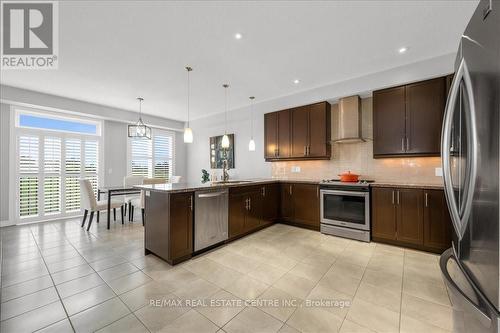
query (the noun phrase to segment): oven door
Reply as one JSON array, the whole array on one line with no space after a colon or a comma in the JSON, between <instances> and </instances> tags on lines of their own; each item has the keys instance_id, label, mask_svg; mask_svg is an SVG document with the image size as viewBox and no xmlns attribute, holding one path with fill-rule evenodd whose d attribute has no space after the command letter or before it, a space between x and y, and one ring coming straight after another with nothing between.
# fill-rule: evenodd
<instances>
[{"instance_id":1,"label":"oven door","mask_svg":"<svg viewBox=\"0 0 500 333\"><path fill-rule=\"evenodd\" d=\"M332 225L341 226L363 230L370 230L369 215L369 192L360 192L336 190L325 190L321 190L321 223Z\"/></svg>"}]
</instances>

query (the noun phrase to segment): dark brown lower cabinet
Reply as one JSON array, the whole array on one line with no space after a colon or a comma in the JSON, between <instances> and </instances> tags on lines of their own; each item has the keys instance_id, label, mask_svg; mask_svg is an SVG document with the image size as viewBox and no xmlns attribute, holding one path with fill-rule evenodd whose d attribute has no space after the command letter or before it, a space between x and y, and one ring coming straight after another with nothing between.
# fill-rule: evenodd
<instances>
[{"instance_id":1,"label":"dark brown lower cabinet","mask_svg":"<svg viewBox=\"0 0 500 333\"><path fill-rule=\"evenodd\" d=\"M397 240L407 243L417 245L423 245L423 191L419 189L397 189L396 195L397 213Z\"/></svg>"},{"instance_id":2,"label":"dark brown lower cabinet","mask_svg":"<svg viewBox=\"0 0 500 333\"><path fill-rule=\"evenodd\" d=\"M183 193L168 193L149 191L145 201L145 248L147 253L153 253L162 258L171 264L177 263L190 257L193 251L193 192Z\"/></svg>"},{"instance_id":3,"label":"dark brown lower cabinet","mask_svg":"<svg viewBox=\"0 0 500 333\"><path fill-rule=\"evenodd\" d=\"M396 219L395 192L393 188L373 188L371 197L372 201L371 205L372 209L372 224L371 228L372 232L372 237L377 239L396 240L396 229L397 217Z\"/></svg>"},{"instance_id":4,"label":"dark brown lower cabinet","mask_svg":"<svg viewBox=\"0 0 500 333\"><path fill-rule=\"evenodd\" d=\"M229 229L229 238L236 238L243 235L258 229L265 224L264 221L264 200L262 186L246 186L248 187L235 188L231 188L229 192L229 213L228 217Z\"/></svg>"},{"instance_id":5,"label":"dark brown lower cabinet","mask_svg":"<svg viewBox=\"0 0 500 333\"><path fill-rule=\"evenodd\" d=\"M448 210L444 191L438 190L424 190L424 246L434 250L437 252L441 252L450 247L451 241L451 218Z\"/></svg>"},{"instance_id":6,"label":"dark brown lower cabinet","mask_svg":"<svg viewBox=\"0 0 500 333\"><path fill-rule=\"evenodd\" d=\"M293 190L293 184L289 183L284 183L280 185L281 187L281 199L280 214L280 218L285 221L289 221L293 220L294 213L293 208L293 196L292 198Z\"/></svg>"},{"instance_id":7,"label":"dark brown lower cabinet","mask_svg":"<svg viewBox=\"0 0 500 333\"><path fill-rule=\"evenodd\" d=\"M292 191L294 213L293 220L296 223L313 227L318 229L320 224L319 189L319 185L305 184L298 183L293 185L293 193Z\"/></svg>"},{"instance_id":8,"label":"dark brown lower cabinet","mask_svg":"<svg viewBox=\"0 0 500 333\"><path fill-rule=\"evenodd\" d=\"M261 189L263 197L263 223L269 223L274 222L278 220L280 216L280 204L281 200L280 189L280 184L275 183L271 184L267 184L263 185Z\"/></svg>"},{"instance_id":9,"label":"dark brown lower cabinet","mask_svg":"<svg viewBox=\"0 0 500 333\"><path fill-rule=\"evenodd\" d=\"M319 198L319 186L314 184L294 183L285 183L281 185L281 221L318 230L320 225Z\"/></svg>"},{"instance_id":10,"label":"dark brown lower cabinet","mask_svg":"<svg viewBox=\"0 0 500 333\"><path fill-rule=\"evenodd\" d=\"M410 188L377 188L372 188L372 240L384 242L440 253L451 245L451 221L442 190L426 190Z\"/></svg>"}]
</instances>

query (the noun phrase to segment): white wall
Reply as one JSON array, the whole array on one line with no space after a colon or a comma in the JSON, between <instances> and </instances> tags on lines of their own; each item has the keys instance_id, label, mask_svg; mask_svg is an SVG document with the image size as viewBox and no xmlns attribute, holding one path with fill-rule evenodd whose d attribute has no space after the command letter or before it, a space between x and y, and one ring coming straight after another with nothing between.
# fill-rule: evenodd
<instances>
[{"instance_id":1,"label":"white wall","mask_svg":"<svg viewBox=\"0 0 500 333\"><path fill-rule=\"evenodd\" d=\"M0 162L0 221L7 221L9 218L9 155L10 133L9 129L10 117L9 106L6 104L0 104L0 156L3 158Z\"/></svg>"},{"instance_id":2,"label":"white wall","mask_svg":"<svg viewBox=\"0 0 500 333\"><path fill-rule=\"evenodd\" d=\"M44 110L56 111L101 119L104 123L103 154L104 158L103 185L107 186L122 184L123 178L127 173L127 124L137 121L137 114L132 112L52 95L6 86L0 85L1 98L0 119L0 155L2 159L0 163L0 221L4 221L3 225L10 224L9 217L9 204L11 192L9 188L10 170L9 166L10 142L10 110L12 105L33 107ZM174 174L186 177L186 146L183 142L182 137L183 122L157 117L142 116L145 122L159 128L173 130L176 134L176 142L175 149L176 157Z\"/></svg>"},{"instance_id":3,"label":"white wall","mask_svg":"<svg viewBox=\"0 0 500 333\"><path fill-rule=\"evenodd\" d=\"M453 72L454 54L446 55L364 76L287 96L255 104L254 111L254 137L256 144L256 152L248 152L248 142L250 138L250 118L249 107L228 112L228 124L227 133L235 133L235 170L231 171L233 178L250 178L269 177L273 174L271 169L272 163L264 161L263 145L264 117L265 113L326 100L334 103L338 98L357 94L368 96L374 90L445 75ZM224 134L224 113L191 121L191 126L194 133L194 142L188 146L187 168L189 181L198 181L201 177L201 168L209 169L209 137Z\"/></svg>"}]
</instances>

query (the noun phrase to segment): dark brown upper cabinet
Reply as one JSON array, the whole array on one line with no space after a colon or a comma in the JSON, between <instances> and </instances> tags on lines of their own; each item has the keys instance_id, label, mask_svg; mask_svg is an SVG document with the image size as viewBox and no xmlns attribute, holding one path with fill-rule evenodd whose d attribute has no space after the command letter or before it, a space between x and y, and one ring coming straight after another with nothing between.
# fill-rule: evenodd
<instances>
[{"instance_id":1,"label":"dark brown upper cabinet","mask_svg":"<svg viewBox=\"0 0 500 333\"><path fill-rule=\"evenodd\" d=\"M440 156L440 138L447 93L447 76L434 79L373 92L373 117L374 139L373 154L375 158L406 156Z\"/></svg>"},{"instance_id":2,"label":"dark brown upper cabinet","mask_svg":"<svg viewBox=\"0 0 500 333\"><path fill-rule=\"evenodd\" d=\"M303 106L281 111L265 114L265 161L287 160L330 159L331 155L331 147L330 143L331 131L331 108L329 103L325 102L321 102L315 104Z\"/></svg>"},{"instance_id":3,"label":"dark brown upper cabinet","mask_svg":"<svg viewBox=\"0 0 500 333\"><path fill-rule=\"evenodd\" d=\"M290 132L291 132L290 124L291 120L291 110L284 110L281 111L270 113L264 115L265 141L265 156L266 160L271 159L285 159L290 157L291 150L290 146L291 138Z\"/></svg>"}]
</instances>

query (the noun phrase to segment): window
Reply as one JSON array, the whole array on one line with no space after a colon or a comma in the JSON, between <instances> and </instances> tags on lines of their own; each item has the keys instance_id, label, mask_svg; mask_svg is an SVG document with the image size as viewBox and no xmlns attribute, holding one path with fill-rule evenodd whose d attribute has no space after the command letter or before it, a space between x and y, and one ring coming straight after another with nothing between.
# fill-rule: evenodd
<instances>
[{"instance_id":1,"label":"window","mask_svg":"<svg viewBox=\"0 0 500 333\"><path fill-rule=\"evenodd\" d=\"M151 178L160 178L169 180L173 174L174 164L174 155L175 133L153 129L153 134L151 140L143 138L129 138L129 174Z\"/></svg>"},{"instance_id":2,"label":"window","mask_svg":"<svg viewBox=\"0 0 500 333\"><path fill-rule=\"evenodd\" d=\"M30 113L18 110L16 114L16 133L18 156L16 175L18 183L18 217L23 220L36 221L46 217L71 216L80 213L80 189L79 178L86 178L91 180L94 189L96 192L99 180L99 171L100 123L84 120L79 124L77 119L71 118L66 120L59 116L46 115L37 112L35 117Z\"/></svg>"}]
</instances>

